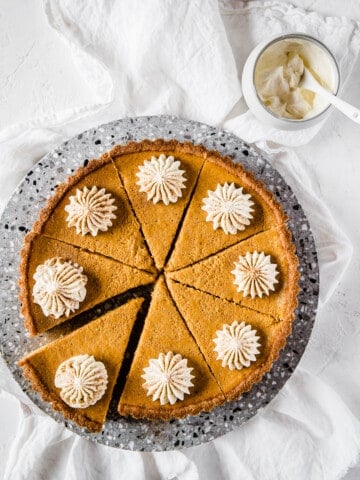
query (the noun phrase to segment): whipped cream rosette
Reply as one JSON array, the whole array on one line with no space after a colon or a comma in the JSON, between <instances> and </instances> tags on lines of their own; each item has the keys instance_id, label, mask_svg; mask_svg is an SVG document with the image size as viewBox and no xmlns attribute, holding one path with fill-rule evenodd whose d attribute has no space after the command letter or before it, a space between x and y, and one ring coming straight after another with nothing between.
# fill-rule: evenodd
<instances>
[{"instance_id":1,"label":"whipped cream rosette","mask_svg":"<svg viewBox=\"0 0 360 480\"><path fill-rule=\"evenodd\" d=\"M103 363L98 361L92 356L86 354L72 357L61 363L57 369L54 382L56 387L61 389L60 396L65 403L73 408L86 408L98 402L104 395L107 387L108 379L108 375L105 367Z\"/></svg>"},{"instance_id":2,"label":"whipped cream rosette","mask_svg":"<svg viewBox=\"0 0 360 480\"><path fill-rule=\"evenodd\" d=\"M139 167L139 172L136 174L139 179L137 183L140 187L140 192L146 192L148 200L152 200L154 204L155 204L161 201L166 205L176 202L182 195L181 190L185 188L185 183L186 179L184 176L185 171L180 169L180 161L176 161L172 155L167 157L163 154L158 157L159 158L153 156L150 160L145 160L144 164Z\"/></svg>"},{"instance_id":3,"label":"whipped cream rosette","mask_svg":"<svg viewBox=\"0 0 360 480\"><path fill-rule=\"evenodd\" d=\"M33 289L33 294L34 302L39 304L45 316L52 316L56 319L64 315L68 316L79 308L79 304L85 299L87 279L86 275L82 273L83 268L74 263L65 260L61 258L52 258L45 261L45 263L38 266L34 274L35 283Z\"/></svg>"},{"instance_id":4,"label":"whipped cream rosette","mask_svg":"<svg viewBox=\"0 0 360 480\"><path fill-rule=\"evenodd\" d=\"M65 206L65 210L68 214L67 219L68 227L75 227L77 234L85 235L89 233L93 236L97 235L99 231L106 232L112 225L112 221L117 216L113 213L118 207L112 204L116 201L104 188L98 189L95 185L89 190L86 186L82 190L77 189L75 195L69 197L70 203Z\"/></svg>"},{"instance_id":5,"label":"whipped cream rosette","mask_svg":"<svg viewBox=\"0 0 360 480\"><path fill-rule=\"evenodd\" d=\"M260 353L259 350L260 344L258 341L260 337L255 335L257 332L251 328L251 325L247 325L243 322L234 321L231 325L225 324L222 329L216 332L217 336L213 340L216 345L214 351L218 354L217 359L222 361L222 366L227 367L231 370L240 370L245 367L249 367L250 363L256 361L256 355Z\"/></svg>"},{"instance_id":6,"label":"whipped cream rosette","mask_svg":"<svg viewBox=\"0 0 360 480\"><path fill-rule=\"evenodd\" d=\"M224 185L218 184L214 191L208 191L208 197L203 199L204 206L201 209L207 212L206 220L213 223L214 230L221 228L227 234L234 234L245 229L253 217L253 207L254 203L251 199L251 194L243 194L243 187L236 188L234 183L229 184L225 183Z\"/></svg>"},{"instance_id":7,"label":"whipped cream rosette","mask_svg":"<svg viewBox=\"0 0 360 480\"><path fill-rule=\"evenodd\" d=\"M147 390L147 395L152 397L152 401L160 400L161 406L169 403L172 405L179 400L183 400L185 394L190 394L189 388L193 386L192 379L195 377L191 374L192 368L187 367L187 359L178 354L171 352L166 353L168 354L160 353L157 359L150 359L148 367L144 368L144 375L141 376L145 381L143 388Z\"/></svg>"},{"instance_id":8,"label":"whipped cream rosette","mask_svg":"<svg viewBox=\"0 0 360 480\"><path fill-rule=\"evenodd\" d=\"M237 262L234 262L236 268L231 272L235 277L234 284L238 286L237 290L243 293L244 297L249 295L253 298L258 297L262 298L263 295L269 295L271 291L275 291L275 284L279 283L276 278L279 273L277 270L277 265L271 262L271 257L263 252L259 253L256 251L252 253L248 252L243 256L239 256Z\"/></svg>"}]
</instances>

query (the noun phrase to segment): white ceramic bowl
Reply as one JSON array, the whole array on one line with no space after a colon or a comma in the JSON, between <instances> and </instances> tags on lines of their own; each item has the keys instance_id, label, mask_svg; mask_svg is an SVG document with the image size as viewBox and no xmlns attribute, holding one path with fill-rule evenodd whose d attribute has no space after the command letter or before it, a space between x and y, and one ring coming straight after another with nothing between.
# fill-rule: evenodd
<instances>
[{"instance_id":1,"label":"white ceramic bowl","mask_svg":"<svg viewBox=\"0 0 360 480\"><path fill-rule=\"evenodd\" d=\"M303 119L291 119L282 117L269 110L263 103L255 87L255 70L260 57L266 49L278 42L285 40L298 40L312 43L326 54L333 76L331 81L333 93L337 94L340 84L340 77L338 65L333 55L328 48L316 39L308 35L300 33L295 33L274 37L261 43L252 50L245 63L242 75L242 87L244 98L249 108L256 117L261 121L273 127L284 130L299 130L313 126L326 118L332 110L331 105L323 102L320 108L313 112Z\"/></svg>"}]
</instances>

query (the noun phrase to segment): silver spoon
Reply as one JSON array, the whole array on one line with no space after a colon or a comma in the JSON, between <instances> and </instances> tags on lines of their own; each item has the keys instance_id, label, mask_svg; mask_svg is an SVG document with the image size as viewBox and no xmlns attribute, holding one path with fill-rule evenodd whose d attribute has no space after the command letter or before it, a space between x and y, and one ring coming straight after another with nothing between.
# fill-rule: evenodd
<instances>
[{"instance_id":1,"label":"silver spoon","mask_svg":"<svg viewBox=\"0 0 360 480\"><path fill-rule=\"evenodd\" d=\"M320 84L314 77L310 71L305 67L304 68L303 74L299 85L301 88L309 90L319 95L329 103L331 104L345 115L356 123L360 124L360 111L359 109L344 101L339 98L331 93L323 87Z\"/></svg>"}]
</instances>

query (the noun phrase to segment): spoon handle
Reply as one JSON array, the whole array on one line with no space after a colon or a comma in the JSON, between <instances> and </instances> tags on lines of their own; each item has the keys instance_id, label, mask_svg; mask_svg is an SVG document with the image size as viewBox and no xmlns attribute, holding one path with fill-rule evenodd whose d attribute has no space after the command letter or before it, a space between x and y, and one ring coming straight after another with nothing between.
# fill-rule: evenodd
<instances>
[{"instance_id":1,"label":"spoon handle","mask_svg":"<svg viewBox=\"0 0 360 480\"><path fill-rule=\"evenodd\" d=\"M317 93L327 100L345 115L355 122L360 124L360 109L357 108L332 94L325 89L319 85L316 92Z\"/></svg>"}]
</instances>

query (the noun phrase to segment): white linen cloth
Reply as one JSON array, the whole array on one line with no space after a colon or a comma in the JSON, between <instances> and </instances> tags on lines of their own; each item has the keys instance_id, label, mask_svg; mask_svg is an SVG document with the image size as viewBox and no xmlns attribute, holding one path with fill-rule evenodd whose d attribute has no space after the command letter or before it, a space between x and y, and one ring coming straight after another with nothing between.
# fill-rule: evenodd
<instances>
[{"instance_id":1,"label":"white linen cloth","mask_svg":"<svg viewBox=\"0 0 360 480\"><path fill-rule=\"evenodd\" d=\"M346 78L359 50L359 29L355 23L343 18L324 18L316 14L275 2L248 2L222 1L219 8L215 0L181 1L154 0L150 2L135 0L117 2L106 0L88 1L48 0L44 4L48 21L68 43L81 72L92 87L94 94L86 106L75 106L62 112L49 110L45 116L7 128L0 132L0 153L3 160L0 175L0 206L4 206L17 182L35 161L66 138L92 126L126 116L170 113L226 128L248 141L256 141L292 187L309 218L317 243L321 273L321 304L327 303L351 257L351 245L312 186L311 180L293 152L283 145L299 145L310 141L320 127L299 133L277 132L259 125L242 103L239 78L245 57L263 38L295 30L310 33L322 40L333 50L340 64L342 77ZM122 451L98 445L80 438L54 422L33 405L11 378L2 361L0 381L1 395L8 395L21 405L21 421L7 461L4 479L150 479L208 480L217 479L300 479L340 479L349 466L357 460L360 449L360 424L340 397L318 377L319 367L327 362L334 350L324 342L329 332L336 337L342 322L329 325L320 310L316 322L314 336L309 344L305 357L285 387L269 406L240 428L208 444L177 452L145 453Z\"/></svg>"}]
</instances>

